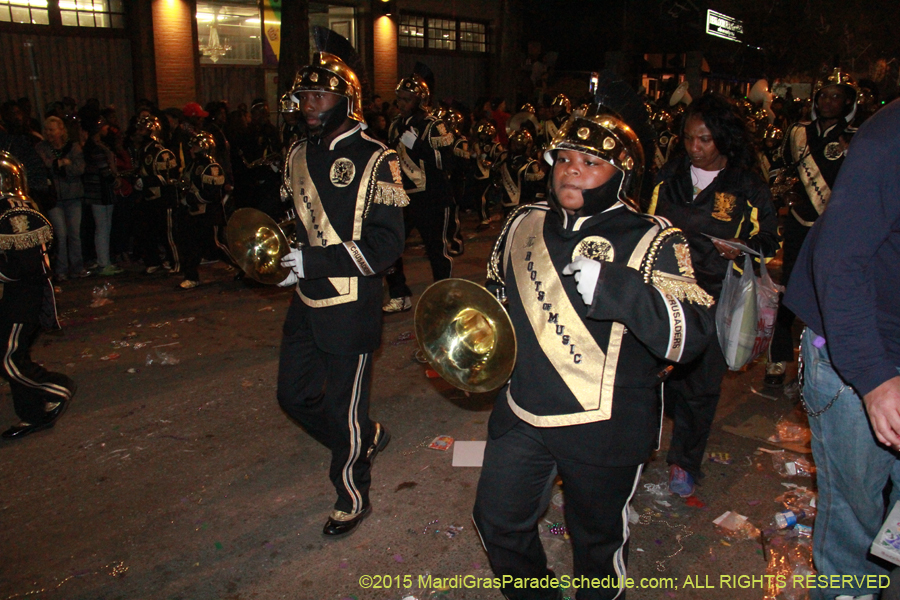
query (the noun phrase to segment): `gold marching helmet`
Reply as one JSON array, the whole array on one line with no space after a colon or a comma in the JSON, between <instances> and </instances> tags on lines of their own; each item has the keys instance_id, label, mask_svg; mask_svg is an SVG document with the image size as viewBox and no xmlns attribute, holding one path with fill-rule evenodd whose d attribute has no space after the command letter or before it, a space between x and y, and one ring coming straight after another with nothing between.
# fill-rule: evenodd
<instances>
[{"instance_id":1,"label":"gold marching helmet","mask_svg":"<svg viewBox=\"0 0 900 600\"><path fill-rule=\"evenodd\" d=\"M487 392L498 388L509 380L516 362L516 337L511 320L500 302L486 289L470 281L461 279L445 279L431 285L420 297L415 312L415 326L417 342L432 368L447 382L460 389L471 392Z\"/></svg>"},{"instance_id":2,"label":"gold marching helmet","mask_svg":"<svg viewBox=\"0 0 900 600\"><path fill-rule=\"evenodd\" d=\"M640 189L644 166L644 154L641 142L636 133L619 117L601 105L592 105L585 115L576 114L565 122L544 152L544 159L553 166L555 160L555 150L572 150L594 156L612 165L623 172L624 176L618 192L618 198L633 208L637 208L634 202L629 197L631 191Z\"/></svg>"},{"instance_id":3,"label":"gold marching helmet","mask_svg":"<svg viewBox=\"0 0 900 600\"><path fill-rule=\"evenodd\" d=\"M420 107L426 110L431 104L432 87L434 86L433 74L429 67L423 63L417 62L411 74L401 79L396 87L395 91L403 91L411 93L417 96L420 102Z\"/></svg>"},{"instance_id":4,"label":"gold marching helmet","mask_svg":"<svg viewBox=\"0 0 900 600\"><path fill-rule=\"evenodd\" d=\"M136 123L136 130L146 129L148 136L157 142L161 142L162 138L162 127L158 117L151 115L146 115L139 118Z\"/></svg>"},{"instance_id":5,"label":"gold marching helmet","mask_svg":"<svg viewBox=\"0 0 900 600\"><path fill-rule=\"evenodd\" d=\"M198 147L203 154L209 157L214 155L216 146L215 139L211 134L205 131L201 131L192 135L189 142L191 147Z\"/></svg>"},{"instance_id":6,"label":"gold marching helmet","mask_svg":"<svg viewBox=\"0 0 900 600\"><path fill-rule=\"evenodd\" d=\"M279 98L278 109L281 114L289 113L295 113L300 111L300 108L296 98L291 92L287 92Z\"/></svg>"},{"instance_id":7,"label":"gold marching helmet","mask_svg":"<svg viewBox=\"0 0 900 600\"><path fill-rule=\"evenodd\" d=\"M571 101L569 99L565 94L559 93L553 100L550 105L551 112L554 114L559 114L561 112L567 115L571 113L572 109Z\"/></svg>"},{"instance_id":8,"label":"gold marching helmet","mask_svg":"<svg viewBox=\"0 0 900 600\"><path fill-rule=\"evenodd\" d=\"M844 88L847 94L847 98L851 101L851 108L845 118L848 123L852 121L855 116L858 104L859 86L850 74L837 67L828 74L818 80L813 89L811 115L814 120L817 118L817 101L819 93L826 88L833 86L839 86Z\"/></svg>"},{"instance_id":9,"label":"gold marching helmet","mask_svg":"<svg viewBox=\"0 0 900 600\"><path fill-rule=\"evenodd\" d=\"M4 151L0 151L0 194L7 196L15 196L23 198L27 197L27 177L23 166L14 156Z\"/></svg>"},{"instance_id":10,"label":"gold marching helmet","mask_svg":"<svg viewBox=\"0 0 900 600\"><path fill-rule=\"evenodd\" d=\"M313 33L318 51L314 54L311 64L300 69L295 78L292 93L296 99L296 93L304 91L322 91L344 96L348 99L348 118L365 124L362 103L362 85L357 72L361 67L353 68L359 59L355 51L346 39L331 30L314 25Z\"/></svg>"}]
</instances>

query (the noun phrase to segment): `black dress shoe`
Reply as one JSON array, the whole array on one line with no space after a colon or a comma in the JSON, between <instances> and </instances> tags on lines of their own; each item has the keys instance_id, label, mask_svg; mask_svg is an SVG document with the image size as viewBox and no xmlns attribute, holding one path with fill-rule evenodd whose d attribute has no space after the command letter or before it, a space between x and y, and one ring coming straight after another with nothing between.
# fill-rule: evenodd
<instances>
[{"instance_id":1,"label":"black dress shoe","mask_svg":"<svg viewBox=\"0 0 900 600\"><path fill-rule=\"evenodd\" d=\"M384 450L390 442L391 436L390 432L381 424L376 422L375 424L376 432L372 443L367 452L367 457L371 465L378 453Z\"/></svg>"},{"instance_id":2,"label":"black dress shoe","mask_svg":"<svg viewBox=\"0 0 900 600\"><path fill-rule=\"evenodd\" d=\"M2 433L0 436L5 439L17 439L25 437L33 433L53 427L54 421L46 422L45 423L35 424L20 423L11 427Z\"/></svg>"},{"instance_id":3,"label":"black dress shoe","mask_svg":"<svg viewBox=\"0 0 900 600\"><path fill-rule=\"evenodd\" d=\"M371 505L368 505L359 512L354 515L342 511L334 510L329 517L323 529L323 534L333 539L344 537L354 532L360 524L371 512Z\"/></svg>"}]
</instances>

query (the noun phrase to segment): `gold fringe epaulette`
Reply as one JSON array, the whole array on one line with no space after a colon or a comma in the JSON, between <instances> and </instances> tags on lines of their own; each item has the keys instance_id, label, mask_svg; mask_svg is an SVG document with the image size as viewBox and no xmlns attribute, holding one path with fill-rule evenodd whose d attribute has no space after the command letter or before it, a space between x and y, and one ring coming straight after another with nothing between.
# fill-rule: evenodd
<instances>
[{"instance_id":1,"label":"gold fringe epaulette","mask_svg":"<svg viewBox=\"0 0 900 600\"><path fill-rule=\"evenodd\" d=\"M710 307L715 303L714 299L697 284L695 280L688 278L676 276L659 271L653 271L651 279L652 285L665 293L669 294L678 300L682 302L686 301L690 303Z\"/></svg>"},{"instance_id":2,"label":"gold fringe epaulette","mask_svg":"<svg viewBox=\"0 0 900 600\"><path fill-rule=\"evenodd\" d=\"M440 148L448 146L452 144L454 140L454 136L450 131L442 135L434 136L430 136L430 144L432 148Z\"/></svg>"},{"instance_id":3,"label":"gold fringe epaulette","mask_svg":"<svg viewBox=\"0 0 900 600\"><path fill-rule=\"evenodd\" d=\"M0 250L25 250L37 247L43 244L49 244L53 238L53 232L51 226L43 226L36 230L12 234L0 234Z\"/></svg>"},{"instance_id":4,"label":"gold fringe epaulette","mask_svg":"<svg viewBox=\"0 0 900 600\"><path fill-rule=\"evenodd\" d=\"M470 155L467 149L458 147L453 150L454 155L460 158L469 159Z\"/></svg>"},{"instance_id":5,"label":"gold fringe epaulette","mask_svg":"<svg viewBox=\"0 0 900 600\"><path fill-rule=\"evenodd\" d=\"M372 202L376 204L380 204L388 206L406 207L409 203L409 198L402 186L387 182L377 181L375 192Z\"/></svg>"},{"instance_id":6,"label":"gold fringe epaulette","mask_svg":"<svg viewBox=\"0 0 900 600\"><path fill-rule=\"evenodd\" d=\"M538 169L537 171L533 171L532 169L528 169L524 175L525 181L539 181L544 180L545 174L542 170Z\"/></svg>"}]
</instances>

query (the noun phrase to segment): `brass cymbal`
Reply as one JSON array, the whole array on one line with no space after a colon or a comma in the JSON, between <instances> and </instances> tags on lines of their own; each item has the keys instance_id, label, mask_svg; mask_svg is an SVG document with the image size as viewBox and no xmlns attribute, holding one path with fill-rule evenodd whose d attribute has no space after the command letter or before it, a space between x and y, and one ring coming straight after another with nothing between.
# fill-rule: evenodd
<instances>
[{"instance_id":1,"label":"brass cymbal","mask_svg":"<svg viewBox=\"0 0 900 600\"><path fill-rule=\"evenodd\" d=\"M283 229L286 224L280 225L262 211L250 208L243 208L236 211L229 220L226 229L227 244L235 260L248 276L264 284L276 284L286 280L291 270L281 266L280 262L283 256L290 252L288 237Z\"/></svg>"},{"instance_id":2,"label":"brass cymbal","mask_svg":"<svg viewBox=\"0 0 900 600\"><path fill-rule=\"evenodd\" d=\"M429 363L442 378L456 387L471 392L484 392L497 389L508 381L516 362L516 338L512 322L502 305L487 289L470 281L461 279L446 279L432 284L419 299L414 317L417 340Z\"/></svg>"}]
</instances>

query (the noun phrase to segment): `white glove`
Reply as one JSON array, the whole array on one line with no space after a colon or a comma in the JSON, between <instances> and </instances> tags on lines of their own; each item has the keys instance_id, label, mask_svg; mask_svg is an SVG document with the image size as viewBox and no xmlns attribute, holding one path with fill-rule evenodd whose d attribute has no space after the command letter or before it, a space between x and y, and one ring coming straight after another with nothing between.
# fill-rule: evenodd
<instances>
[{"instance_id":1,"label":"white glove","mask_svg":"<svg viewBox=\"0 0 900 600\"><path fill-rule=\"evenodd\" d=\"M135 190L140 191L142 191L144 186L142 178L138 178L133 186Z\"/></svg>"},{"instance_id":2,"label":"white glove","mask_svg":"<svg viewBox=\"0 0 900 600\"><path fill-rule=\"evenodd\" d=\"M590 305L592 304L594 293L602 266L602 263L598 261L579 256L571 263L565 266L562 272L565 275L574 275L577 285L577 290L582 297L585 304Z\"/></svg>"},{"instance_id":3,"label":"white glove","mask_svg":"<svg viewBox=\"0 0 900 600\"><path fill-rule=\"evenodd\" d=\"M280 265L286 268L290 268L297 280L304 278L303 257L301 249L293 249L290 253L286 254L281 260Z\"/></svg>"},{"instance_id":4,"label":"white glove","mask_svg":"<svg viewBox=\"0 0 900 600\"><path fill-rule=\"evenodd\" d=\"M292 269L289 273L285 280L277 284L277 287L290 287L295 285L298 283L299 279Z\"/></svg>"},{"instance_id":5,"label":"white glove","mask_svg":"<svg viewBox=\"0 0 900 600\"><path fill-rule=\"evenodd\" d=\"M415 143L418 139L417 134L412 131L408 130L401 135L400 139L401 143L409 149L412 149Z\"/></svg>"}]
</instances>

